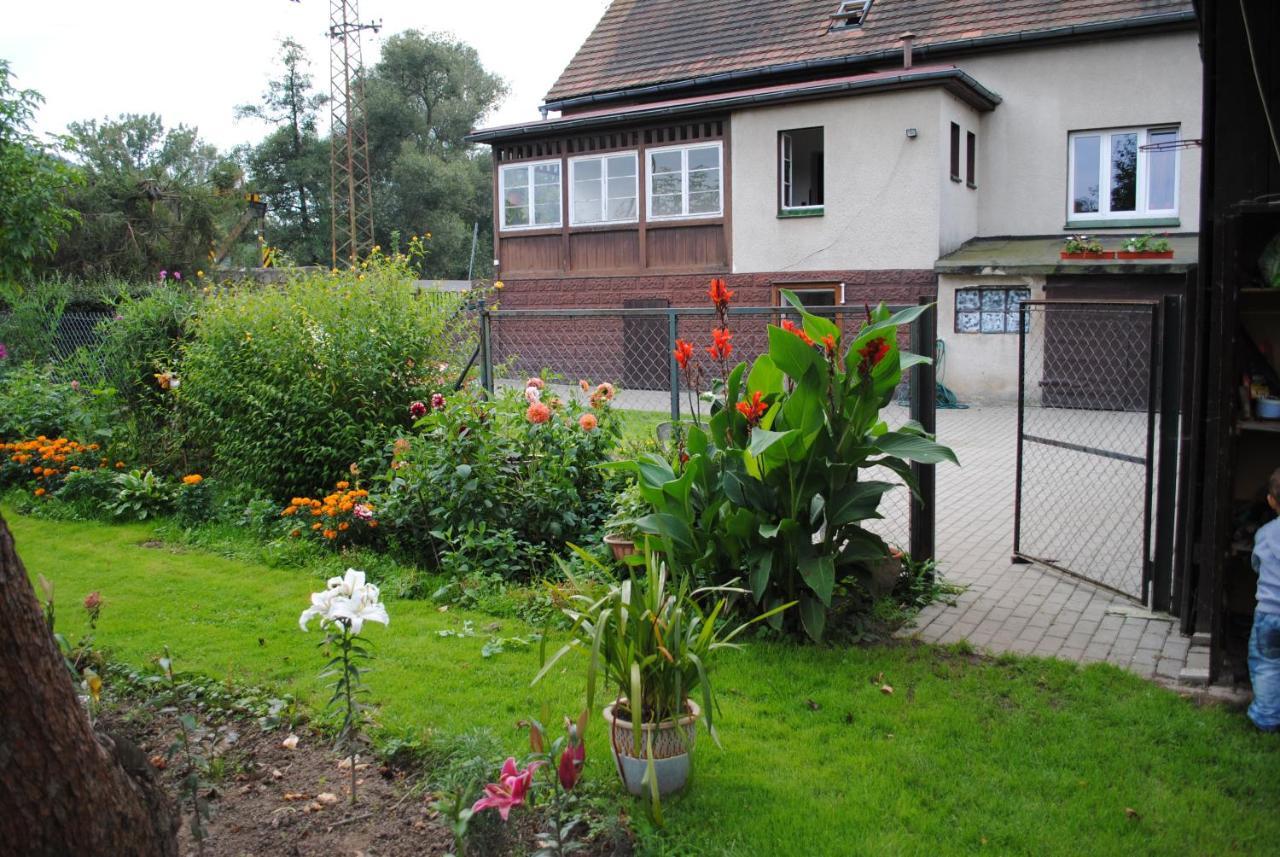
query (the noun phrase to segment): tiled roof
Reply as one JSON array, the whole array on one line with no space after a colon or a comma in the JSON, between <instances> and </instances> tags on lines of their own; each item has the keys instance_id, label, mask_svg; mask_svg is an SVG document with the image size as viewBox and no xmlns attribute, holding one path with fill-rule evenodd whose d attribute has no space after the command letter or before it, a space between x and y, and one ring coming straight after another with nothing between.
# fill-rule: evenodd
<instances>
[{"instance_id":1,"label":"tiled roof","mask_svg":"<svg viewBox=\"0 0 1280 857\"><path fill-rule=\"evenodd\" d=\"M897 49L903 32L914 32L916 48L986 37L1038 32L1193 11L1191 0L873 0L861 27L829 29L839 0L614 0L546 97L550 103L582 95L793 63L854 57Z\"/></svg>"}]
</instances>

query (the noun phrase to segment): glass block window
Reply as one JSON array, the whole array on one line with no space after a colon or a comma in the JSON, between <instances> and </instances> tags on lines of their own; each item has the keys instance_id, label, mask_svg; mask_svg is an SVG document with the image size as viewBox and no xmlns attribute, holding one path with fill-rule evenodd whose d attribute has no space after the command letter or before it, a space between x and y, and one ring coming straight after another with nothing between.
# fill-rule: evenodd
<instances>
[{"instance_id":1,"label":"glass block window","mask_svg":"<svg viewBox=\"0 0 1280 857\"><path fill-rule=\"evenodd\" d=\"M1018 332L1021 302L1030 299L1030 290L1026 288L970 288L957 290L955 294L955 333L975 333L1000 334Z\"/></svg>"}]
</instances>

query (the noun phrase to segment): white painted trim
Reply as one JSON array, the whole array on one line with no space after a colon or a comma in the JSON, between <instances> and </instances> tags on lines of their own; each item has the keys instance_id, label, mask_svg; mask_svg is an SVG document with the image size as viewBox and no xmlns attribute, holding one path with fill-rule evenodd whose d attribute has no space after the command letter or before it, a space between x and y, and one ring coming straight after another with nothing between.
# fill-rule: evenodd
<instances>
[{"instance_id":1,"label":"white painted trim","mask_svg":"<svg viewBox=\"0 0 1280 857\"><path fill-rule=\"evenodd\" d=\"M639 189L640 165L637 150L623 150L609 153L577 156L569 159L569 199L568 203L569 223L571 227L606 226L616 224L633 224L639 222ZM607 220L608 206L608 185L610 178L607 169L607 159L630 155L636 168L632 176L633 182L633 196L636 202L636 212L635 217L623 220ZM591 160L601 161L601 220L582 222L576 222L575 195L576 180L575 175L576 164Z\"/></svg>"},{"instance_id":2,"label":"white painted trim","mask_svg":"<svg viewBox=\"0 0 1280 857\"><path fill-rule=\"evenodd\" d=\"M676 151L681 152L681 191L682 213L678 215L653 215L653 173L647 161L645 165L646 211L648 221L670 221L724 217L725 171L723 145L722 140L702 143L696 143L650 148L646 150L646 159L655 154ZM719 203L717 211L689 213L688 153L693 149L717 149L719 180Z\"/></svg>"},{"instance_id":3,"label":"white painted trim","mask_svg":"<svg viewBox=\"0 0 1280 857\"><path fill-rule=\"evenodd\" d=\"M1172 209L1148 209L1149 193L1150 154L1141 148L1149 143L1149 136L1152 132L1179 131L1179 125L1156 125L1149 127L1113 128L1068 132L1067 208L1067 225L1074 221L1121 220L1179 217L1177 205L1180 191L1180 149L1171 150L1174 157L1173 173L1174 179L1173 197L1175 204ZM1137 134L1136 188L1136 208L1130 211L1111 212L1110 176L1112 143L1112 137L1119 134ZM1088 137L1099 137L1098 182L1099 210L1095 212L1074 212L1074 191L1076 175L1076 140Z\"/></svg>"},{"instance_id":4,"label":"white painted trim","mask_svg":"<svg viewBox=\"0 0 1280 857\"><path fill-rule=\"evenodd\" d=\"M499 216L499 232L514 232L562 228L564 220L563 173L564 166L561 159L547 159L536 161L523 161L499 166L498 174ZM556 223L534 224L535 214L534 171L536 167L555 164L561 172L560 179L556 186L559 197L559 216ZM508 226L505 221L506 201L506 191L505 174L507 169L529 168L528 202L530 223L526 225Z\"/></svg>"}]
</instances>

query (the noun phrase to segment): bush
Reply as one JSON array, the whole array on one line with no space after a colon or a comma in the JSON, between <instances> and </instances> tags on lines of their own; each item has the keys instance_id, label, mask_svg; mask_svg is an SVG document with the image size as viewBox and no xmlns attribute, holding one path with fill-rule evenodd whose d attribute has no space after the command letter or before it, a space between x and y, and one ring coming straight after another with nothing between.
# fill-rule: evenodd
<instances>
[{"instance_id":1,"label":"bush","mask_svg":"<svg viewBox=\"0 0 1280 857\"><path fill-rule=\"evenodd\" d=\"M436 400L436 407L416 424L421 435L399 439L387 450L392 463L381 478L387 487L374 498L389 541L414 558L431 560L456 577L479 572L526 578L548 557L548 549L558 553L566 542L582 541L595 532L610 512L611 479L600 466L608 460L618 433L607 401L601 399L592 407L578 401L556 402L549 396L539 412L517 392L509 392L490 402L466 392Z\"/></svg>"},{"instance_id":2,"label":"bush","mask_svg":"<svg viewBox=\"0 0 1280 857\"><path fill-rule=\"evenodd\" d=\"M281 286L222 289L203 305L193 323L193 337L186 344L178 398L189 429L188 440L208 452L217 475L280 498L302 494L329 481L359 456L365 438L385 437L408 422L407 405L438 390L468 344L455 317L462 298L423 293L415 285L404 258L375 256L360 272L300 274Z\"/></svg>"},{"instance_id":3,"label":"bush","mask_svg":"<svg viewBox=\"0 0 1280 857\"><path fill-rule=\"evenodd\" d=\"M5 367L5 362L0 362L0 439L12 440L66 435L82 441L102 442L111 436L111 423L116 411L113 391L108 388L90 389L76 382L63 382L54 377L50 368L27 363Z\"/></svg>"}]
</instances>

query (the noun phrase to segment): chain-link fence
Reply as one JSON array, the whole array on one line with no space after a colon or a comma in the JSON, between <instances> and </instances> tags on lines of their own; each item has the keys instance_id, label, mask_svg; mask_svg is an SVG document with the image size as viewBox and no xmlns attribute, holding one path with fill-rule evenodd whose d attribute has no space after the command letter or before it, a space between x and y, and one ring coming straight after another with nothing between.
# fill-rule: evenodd
<instances>
[{"instance_id":1,"label":"chain-link fence","mask_svg":"<svg viewBox=\"0 0 1280 857\"><path fill-rule=\"evenodd\" d=\"M1150 570L1159 370L1158 303L1113 301L1024 302L1021 309L1018 480L1015 514L1015 553L1065 570L1137 599L1146 599Z\"/></svg>"},{"instance_id":2,"label":"chain-link fence","mask_svg":"<svg viewBox=\"0 0 1280 857\"><path fill-rule=\"evenodd\" d=\"M665 434L674 420L688 419L697 408L705 418L708 408L687 390L672 352L678 338L696 345L689 366L705 390L725 369L707 353L718 318L711 308L638 307L618 310L493 310L482 315L486 383L495 389L519 388L529 376L548 375L553 379L550 386L562 397L582 396L580 382L613 384L618 390L614 405L628 418L656 425L656 431ZM905 485L886 494L880 510L883 518L868 525L891 544L932 554L933 515L915 507ZM733 351L727 362L728 369L740 361L751 362L768 350L768 325L779 323L788 314L779 307L737 307L730 309ZM904 383L884 416L893 426L926 413L932 418L934 388L931 374L927 384ZM840 324L846 338L854 337L865 318L864 311L841 307L810 308ZM892 472L879 468L864 472L863 478L901 482ZM923 335L914 328L903 333L902 347L910 346L908 339L932 343L934 334ZM930 468L926 490L933 492Z\"/></svg>"}]
</instances>

